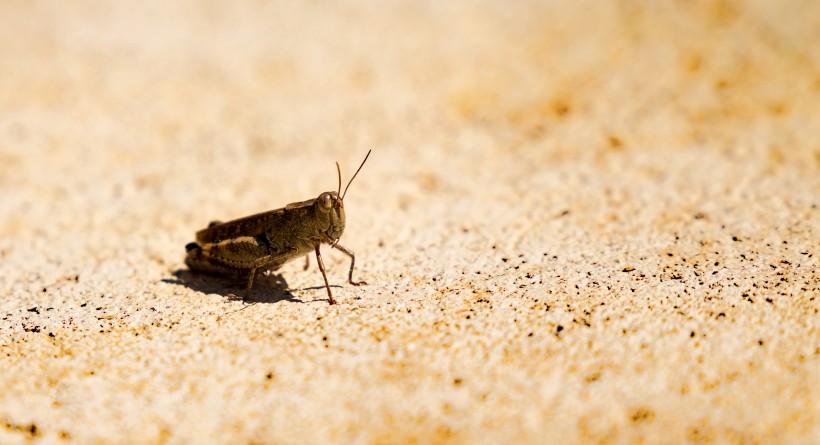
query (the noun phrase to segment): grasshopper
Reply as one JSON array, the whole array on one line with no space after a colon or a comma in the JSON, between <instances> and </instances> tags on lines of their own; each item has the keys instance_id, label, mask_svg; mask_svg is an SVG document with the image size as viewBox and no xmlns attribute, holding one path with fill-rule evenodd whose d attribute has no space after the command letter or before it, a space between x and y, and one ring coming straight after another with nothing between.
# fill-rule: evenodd
<instances>
[{"instance_id":1,"label":"grasshopper","mask_svg":"<svg viewBox=\"0 0 820 445\"><path fill-rule=\"evenodd\" d=\"M250 295L255 275L260 272L276 270L284 264L302 256L308 257L311 251L315 252L316 258L323 277L330 304L335 304L328 281L320 250L320 244L328 244L351 258L348 282L356 287L367 283L353 281L355 258L354 252L338 243L345 227L344 198L349 187L369 156L369 152L345 188L341 193L341 171L337 161L338 191L325 192L313 199L289 204L285 207L226 222L211 222L207 228L196 232L196 241L186 245L186 264L191 270L240 278L247 278L245 298Z\"/></svg>"}]
</instances>

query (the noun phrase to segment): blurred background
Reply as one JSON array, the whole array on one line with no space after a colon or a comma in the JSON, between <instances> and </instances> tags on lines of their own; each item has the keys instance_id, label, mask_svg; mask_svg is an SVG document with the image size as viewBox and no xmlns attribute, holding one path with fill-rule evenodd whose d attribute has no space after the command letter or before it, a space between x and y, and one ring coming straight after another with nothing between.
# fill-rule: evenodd
<instances>
[{"instance_id":1,"label":"blurred background","mask_svg":"<svg viewBox=\"0 0 820 445\"><path fill-rule=\"evenodd\" d=\"M820 5L812 0L787 2L711 0L649 2L621 1L417 2L266 2L262 1L98 2L7 1L0 5L0 167L5 220L22 204L8 194L18 187L37 187L52 193L58 206L75 194L100 194L99 178L114 178L117 189L150 189L167 199L160 211L190 213L206 203L185 203L188 188L206 189L219 200L253 199L253 208L266 193L250 199L248 190L267 190L277 202L331 188L335 183L333 161L339 160L347 172L373 147L375 164L388 153L391 161L378 166L398 181L448 182L447 177L474 173L487 180L504 175L504 165L516 164L514 180L541 170L580 158L589 160L635 150L662 156L665 151L704 148L734 156L763 158L772 169L785 164L816 172L820 165L818 132L804 129L818 114L820 86ZM492 159L499 172L472 172L461 159ZM117 212L143 212L149 209L121 209Z\"/></svg>"}]
</instances>

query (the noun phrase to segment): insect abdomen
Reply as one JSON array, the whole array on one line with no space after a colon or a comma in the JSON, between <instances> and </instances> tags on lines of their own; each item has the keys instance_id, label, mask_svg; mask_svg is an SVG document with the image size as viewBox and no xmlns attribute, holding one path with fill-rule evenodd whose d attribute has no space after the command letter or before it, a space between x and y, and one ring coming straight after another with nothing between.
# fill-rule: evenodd
<instances>
[{"instance_id":1,"label":"insect abdomen","mask_svg":"<svg viewBox=\"0 0 820 445\"><path fill-rule=\"evenodd\" d=\"M234 239L213 243L189 243L186 247L187 252L185 262L191 269L226 275L243 275L253 268L258 258L269 255L269 249L266 243L256 237L239 237Z\"/></svg>"}]
</instances>

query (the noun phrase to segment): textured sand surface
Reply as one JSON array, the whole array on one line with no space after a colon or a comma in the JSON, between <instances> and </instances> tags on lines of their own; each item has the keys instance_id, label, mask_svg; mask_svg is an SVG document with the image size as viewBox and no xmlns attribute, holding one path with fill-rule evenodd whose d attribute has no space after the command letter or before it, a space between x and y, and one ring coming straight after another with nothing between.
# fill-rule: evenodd
<instances>
[{"instance_id":1,"label":"textured sand surface","mask_svg":"<svg viewBox=\"0 0 820 445\"><path fill-rule=\"evenodd\" d=\"M685 2L432 2L131 2L1 2L0 16L0 443L53 442L130 443L820 443L820 15L820 1L695 1ZM211 220L235 218L317 196L336 187L336 159L347 179L369 148L374 152L346 197L347 227L342 243L357 252L356 278L370 282L361 288L346 285L347 258L325 246L323 251L337 305L329 306L315 260L305 272L301 260L257 281L250 306L231 296L243 289L233 280L191 274L183 265L184 245Z\"/></svg>"}]
</instances>

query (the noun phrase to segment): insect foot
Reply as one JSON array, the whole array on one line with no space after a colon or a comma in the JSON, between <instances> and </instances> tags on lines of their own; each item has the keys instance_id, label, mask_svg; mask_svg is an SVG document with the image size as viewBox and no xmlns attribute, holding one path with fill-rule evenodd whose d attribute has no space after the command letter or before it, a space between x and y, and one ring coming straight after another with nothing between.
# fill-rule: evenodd
<instances>
[{"instance_id":1,"label":"insect foot","mask_svg":"<svg viewBox=\"0 0 820 445\"><path fill-rule=\"evenodd\" d=\"M321 193L317 198L289 204L284 207L226 222L215 221L196 233L196 242L187 243L185 263L192 270L207 273L247 279L246 299L250 294L256 274L279 269L283 264L314 252L322 275L330 304L335 304L320 251L321 244L329 244L349 257L351 261L347 283L356 286L367 284L363 281L356 283L353 279L355 256L350 249L338 244L345 228L344 198L349 187L370 155L370 150L342 193L341 186L341 171L337 161L338 190Z\"/></svg>"}]
</instances>

